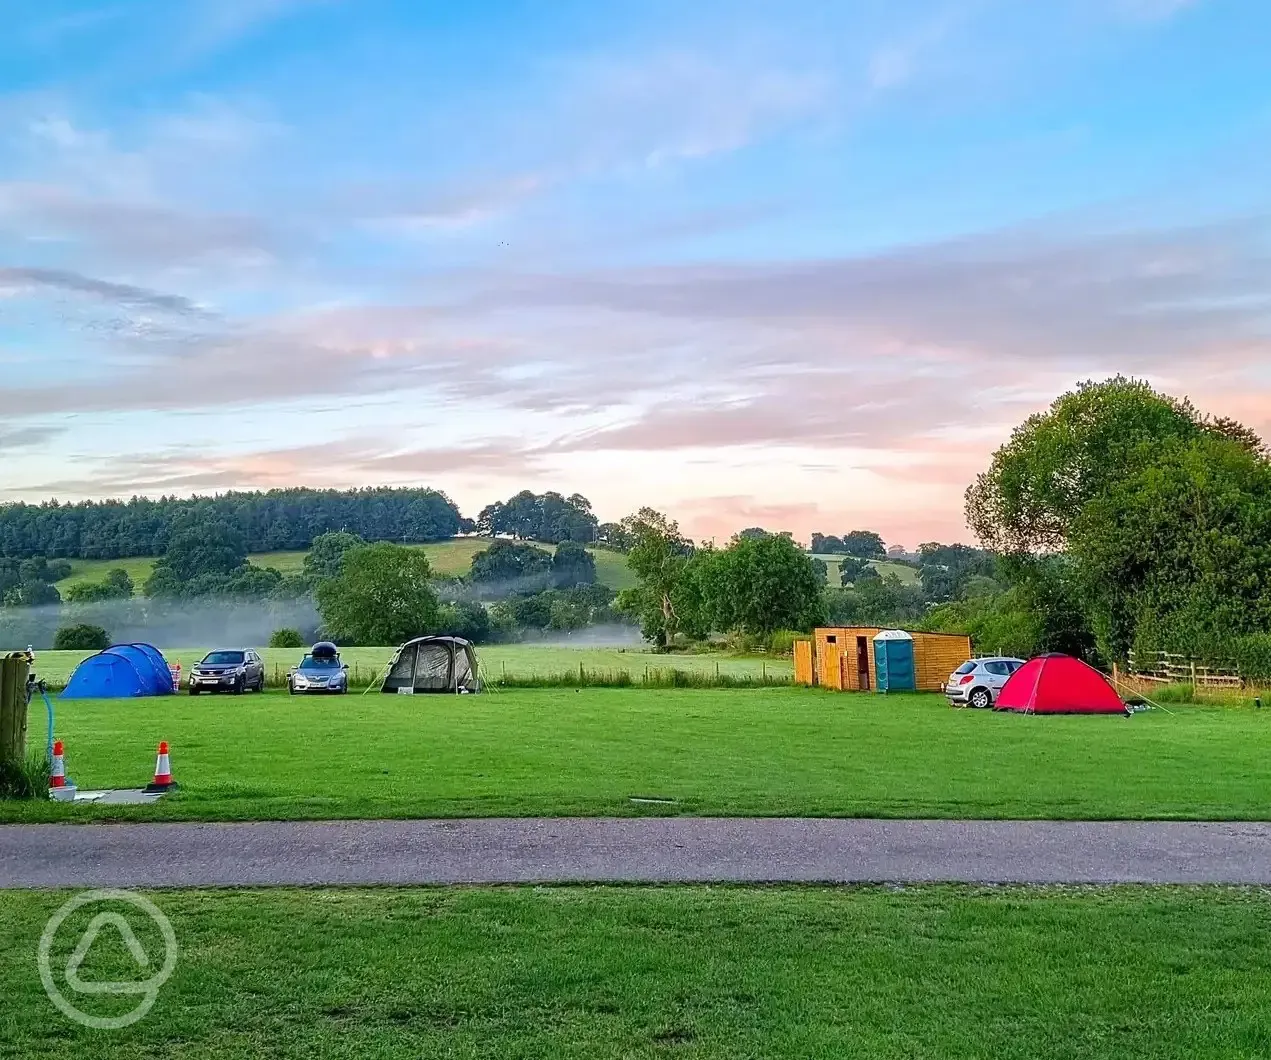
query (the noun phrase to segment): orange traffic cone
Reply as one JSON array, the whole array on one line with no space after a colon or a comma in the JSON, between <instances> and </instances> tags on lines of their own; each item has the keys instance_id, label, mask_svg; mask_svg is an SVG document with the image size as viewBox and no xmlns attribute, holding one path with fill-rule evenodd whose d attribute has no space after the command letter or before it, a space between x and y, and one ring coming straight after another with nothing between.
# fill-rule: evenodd
<instances>
[{"instance_id":1,"label":"orange traffic cone","mask_svg":"<svg viewBox=\"0 0 1271 1060\"><path fill-rule=\"evenodd\" d=\"M50 780L49 784L50 788L64 788L66 784L66 777L64 759L64 744L59 740L54 743Z\"/></svg>"},{"instance_id":2,"label":"orange traffic cone","mask_svg":"<svg viewBox=\"0 0 1271 1060\"><path fill-rule=\"evenodd\" d=\"M169 755L169 746L165 740L159 743L154 779L144 790L148 792L164 792L178 787L172 776Z\"/></svg>"}]
</instances>

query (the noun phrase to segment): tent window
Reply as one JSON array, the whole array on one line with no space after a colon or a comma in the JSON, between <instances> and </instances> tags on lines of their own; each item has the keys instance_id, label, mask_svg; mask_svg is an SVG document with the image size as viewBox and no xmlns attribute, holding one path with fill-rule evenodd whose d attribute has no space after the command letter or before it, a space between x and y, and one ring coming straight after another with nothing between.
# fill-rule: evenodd
<instances>
[{"instance_id":1,"label":"tent window","mask_svg":"<svg viewBox=\"0 0 1271 1060\"><path fill-rule=\"evenodd\" d=\"M393 664L389 674L389 680L400 681L405 684L410 684L414 670L416 650L414 646L409 646L401 651Z\"/></svg>"},{"instance_id":2,"label":"tent window","mask_svg":"<svg viewBox=\"0 0 1271 1060\"><path fill-rule=\"evenodd\" d=\"M460 688L465 687L471 679L471 669L467 651L460 649L456 649L455 658L455 685Z\"/></svg>"},{"instance_id":3,"label":"tent window","mask_svg":"<svg viewBox=\"0 0 1271 1060\"><path fill-rule=\"evenodd\" d=\"M450 687L450 668L451 652L447 645L419 645L414 675L414 686L418 689L445 689Z\"/></svg>"}]
</instances>

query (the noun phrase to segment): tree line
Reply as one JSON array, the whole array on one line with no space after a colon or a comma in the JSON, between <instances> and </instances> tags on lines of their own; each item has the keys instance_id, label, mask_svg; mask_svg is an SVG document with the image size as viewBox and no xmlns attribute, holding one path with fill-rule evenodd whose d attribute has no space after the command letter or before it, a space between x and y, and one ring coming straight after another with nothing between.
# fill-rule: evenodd
<instances>
[{"instance_id":1,"label":"tree line","mask_svg":"<svg viewBox=\"0 0 1271 1060\"><path fill-rule=\"evenodd\" d=\"M346 529L368 540L426 542L446 539L475 528L444 493L433 489L376 487L352 490L287 489L264 492L232 492L212 497L115 500L63 503L53 500L35 505L18 502L0 506L0 556L19 559L34 557L100 559L163 555L176 528L199 524L226 523L242 536L248 552L262 552L306 549L322 533Z\"/></svg>"}]
</instances>

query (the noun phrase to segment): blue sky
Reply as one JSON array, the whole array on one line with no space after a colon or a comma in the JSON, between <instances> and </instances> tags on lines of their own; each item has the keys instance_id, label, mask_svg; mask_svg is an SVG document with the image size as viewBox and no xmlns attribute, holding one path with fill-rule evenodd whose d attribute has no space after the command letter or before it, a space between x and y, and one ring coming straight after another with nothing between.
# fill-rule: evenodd
<instances>
[{"instance_id":1,"label":"blue sky","mask_svg":"<svg viewBox=\"0 0 1271 1060\"><path fill-rule=\"evenodd\" d=\"M873 526L895 543L962 536L961 491L1013 425L1082 378L1132 373L1271 434L1267 217L1271 199L1271 7L1252 0L1129 0L770 3L415 2L267 0L31 4L0 0L0 356L7 382L0 437L6 499L102 497L294 485L428 484L447 490L467 512L524 487L586 493L606 519L652 503L704 538L755 524L807 533Z\"/></svg>"}]
</instances>

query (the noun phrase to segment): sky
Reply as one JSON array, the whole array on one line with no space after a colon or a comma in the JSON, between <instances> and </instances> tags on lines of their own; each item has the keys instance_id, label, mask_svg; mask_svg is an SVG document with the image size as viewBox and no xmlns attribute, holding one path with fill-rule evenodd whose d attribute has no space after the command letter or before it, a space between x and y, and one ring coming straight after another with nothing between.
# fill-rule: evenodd
<instances>
[{"instance_id":1,"label":"sky","mask_svg":"<svg viewBox=\"0 0 1271 1060\"><path fill-rule=\"evenodd\" d=\"M891 544L967 540L961 494L1015 425L1082 380L1126 373L1271 435L1271 5L1259 0L781 0L610 0L220 0L0 3L0 500L84 499L296 486L420 485L444 489L468 515L523 488L585 494L604 521L648 505L669 512L694 538L723 540L745 526L828 534L872 527Z\"/></svg>"}]
</instances>

